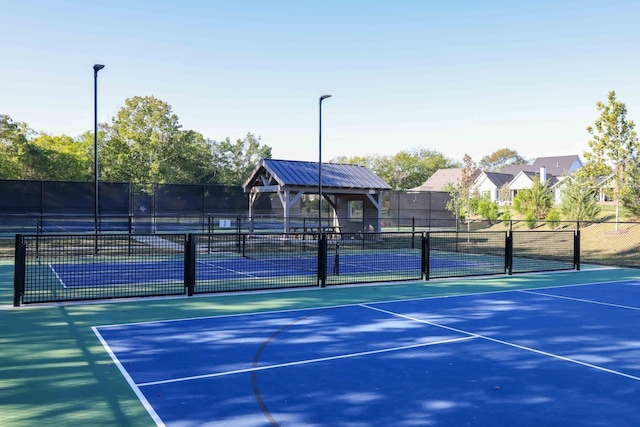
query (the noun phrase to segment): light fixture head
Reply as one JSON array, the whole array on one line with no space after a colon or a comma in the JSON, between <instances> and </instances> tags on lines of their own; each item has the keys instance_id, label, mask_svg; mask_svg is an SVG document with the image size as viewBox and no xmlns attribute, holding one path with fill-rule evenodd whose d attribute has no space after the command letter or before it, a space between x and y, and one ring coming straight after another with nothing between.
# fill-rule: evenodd
<instances>
[{"instance_id":1,"label":"light fixture head","mask_svg":"<svg viewBox=\"0 0 640 427\"><path fill-rule=\"evenodd\" d=\"M97 72L105 67L105 65L99 64L95 64L93 67L94 71Z\"/></svg>"}]
</instances>

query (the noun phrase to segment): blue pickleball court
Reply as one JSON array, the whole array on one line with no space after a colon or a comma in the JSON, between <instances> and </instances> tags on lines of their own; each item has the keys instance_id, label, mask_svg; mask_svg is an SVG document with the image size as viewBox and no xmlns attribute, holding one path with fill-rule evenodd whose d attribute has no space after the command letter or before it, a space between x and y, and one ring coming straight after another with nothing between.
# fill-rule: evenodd
<instances>
[{"instance_id":1,"label":"blue pickleball court","mask_svg":"<svg viewBox=\"0 0 640 427\"><path fill-rule=\"evenodd\" d=\"M63 288L103 287L155 283L181 283L184 279L184 260L150 260L148 261L126 262L51 263L49 266ZM257 259L239 257L234 258L197 261L196 266L196 276L198 280L208 281L238 279L250 277L259 278L283 277L316 274L318 268L317 257L288 257ZM419 255L391 255L384 258L364 255L348 255L336 260L332 255L327 258L328 271L330 275L341 274L394 273L406 270L420 272L421 262ZM485 265L490 266L496 263L487 262L481 257L473 261L451 259L444 257L434 257L431 261L431 269L477 268Z\"/></svg>"},{"instance_id":2,"label":"blue pickleball court","mask_svg":"<svg viewBox=\"0 0 640 427\"><path fill-rule=\"evenodd\" d=\"M321 426L331 425L364 426L497 426L570 426L635 425L640 404L640 282L628 281L549 288L284 311L94 327L95 332L158 426Z\"/></svg>"}]
</instances>

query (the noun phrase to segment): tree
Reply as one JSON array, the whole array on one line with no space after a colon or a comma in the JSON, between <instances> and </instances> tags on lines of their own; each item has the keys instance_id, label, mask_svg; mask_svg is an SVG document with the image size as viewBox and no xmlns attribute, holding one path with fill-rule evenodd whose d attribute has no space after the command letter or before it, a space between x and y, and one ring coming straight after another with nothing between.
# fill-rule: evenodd
<instances>
[{"instance_id":1,"label":"tree","mask_svg":"<svg viewBox=\"0 0 640 427\"><path fill-rule=\"evenodd\" d=\"M511 199L511 190L508 184L509 183L506 183L500 187L498 191L500 200L503 201L510 201Z\"/></svg>"},{"instance_id":2,"label":"tree","mask_svg":"<svg viewBox=\"0 0 640 427\"><path fill-rule=\"evenodd\" d=\"M500 172L506 165L522 165L527 164L527 160L514 150L507 148L502 148L489 155L482 157L479 163L479 167L484 171Z\"/></svg>"},{"instance_id":3,"label":"tree","mask_svg":"<svg viewBox=\"0 0 640 427\"><path fill-rule=\"evenodd\" d=\"M12 121L14 120L8 115L0 115L0 179L17 179L22 178L20 175L22 170L19 159L19 151L28 141L28 139L32 133L25 123Z\"/></svg>"},{"instance_id":4,"label":"tree","mask_svg":"<svg viewBox=\"0 0 640 427\"><path fill-rule=\"evenodd\" d=\"M99 139L100 178L106 180L142 183L195 183L202 182L212 174L212 156L210 146L199 133L189 130L183 131L178 119L168 104L152 96L136 97L125 100L125 105L112 120L111 125L101 125L105 135Z\"/></svg>"},{"instance_id":5,"label":"tree","mask_svg":"<svg viewBox=\"0 0 640 427\"><path fill-rule=\"evenodd\" d=\"M544 219L553 206L552 195L546 183L542 183L538 176L534 176L532 188L519 190L513 201L513 208L517 211L523 214L530 220L535 219L539 220Z\"/></svg>"},{"instance_id":6,"label":"tree","mask_svg":"<svg viewBox=\"0 0 640 427\"><path fill-rule=\"evenodd\" d=\"M350 164L363 166L373 171L375 162L378 156L365 155L363 156L354 156L350 157L344 156L339 156L334 158L330 160L330 163L346 164Z\"/></svg>"},{"instance_id":7,"label":"tree","mask_svg":"<svg viewBox=\"0 0 640 427\"><path fill-rule=\"evenodd\" d=\"M248 133L243 139L239 139L233 142L228 138L221 142L212 142L213 160L214 168L216 172L215 179L217 183L228 185L240 185L244 182L260 160L264 158L269 159L272 157L271 147L260 144L260 138Z\"/></svg>"},{"instance_id":8,"label":"tree","mask_svg":"<svg viewBox=\"0 0 640 427\"><path fill-rule=\"evenodd\" d=\"M90 179L86 169L86 153L83 144L66 135L56 136L41 134L33 139L23 144L19 151L20 162L22 166L22 179L48 180L79 181Z\"/></svg>"},{"instance_id":9,"label":"tree","mask_svg":"<svg viewBox=\"0 0 640 427\"><path fill-rule=\"evenodd\" d=\"M627 189L622 196L622 201L624 205L632 215L640 216L640 159L636 159L635 161L630 162L625 181Z\"/></svg>"},{"instance_id":10,"label":"tree","mask_svg":"<svg viewBox=\"0 0 640 427\"><path fill-rule=\"evenodd\" d=\"M392 156L357 156L349 158L345 157L339 157L331 160L335 163L358 164L368 168L386 182L393 190L406 190L420 185L424 182L439 169L453 167L457 166L457 163L438 152L427 149L415 149L408 151L404 150L399 152Z\"/></svg>"},{"instance_id":11,"label":"tree","mask_svg":"<svg viewBox=\"0 0 640 427\"><path fill-rule=\"evenodd\" d=\"M0 178L9 179L67 180L81 180L86 179L85 162L86 153L81 143L66 135L56 136L45 134L36 135L24 122L14 122L9 115L0 115Z\"/></svg>"},{"instance_id":12,"label":"tree","mask_svg":"<svg viewBox=\"0 0 640 427\"><path fill-rule=\"evenodd\" d=\"M577 178L569 178L567 183L563 182L562 195L560 206L560 212L565 219L572 221L587 221L595 219L602 209L597 204L597 198L592 186L588 183Z\"/></svg>"},{"instance_id":13,"label":"tree","mask_svg":"<svg viewBox=\"0 0 640 427\"><path fill-rule=\"evenodd\" d=\"M450 195L450 200L446 203L446 208L459 218L466 217L468 219L471 212L471 200L475 175L477 168L471 157L467 154L465 154L463 160L464 165L460 180L454 184L448 184L446 188Z\"/></svg>"},{"instance_id":14,"label":"tree","mask_svg":"<svg viewBox=\"0 0 640 427\"><path fill-rule=\"evenodd\" d=\"M625 190L625 176L633 161L638 158L640 148L634 122L627 119L627 109L625 104L617 100L615 91L611 91L608 95L608 103L597 102L597 109L600 113L600 117L595 122L594 127L590 126L586 129L593 138L587 142L592 151L584 154L587 161L587 170L592 170L592 173L605 170L610 167L613 174L613 198L615 205L616 227L617 232L619 219L619 205Z\"/></svg>"},{"instance_id":15,"label":"tree","mask_svg":"<svg viewBox=\"0 0 640 427\"><path fill-rule=\"evenodd\" d=\"M184 183L188 184L203 183L207 182L215 174L214 169L210 142L206 141L202 134L191 130L180 130L174 139L174 146L170 153L166 153L171 157L166 158L161 164L159 173L163 180L168 183Z\"/></svg>"}]
</instances>

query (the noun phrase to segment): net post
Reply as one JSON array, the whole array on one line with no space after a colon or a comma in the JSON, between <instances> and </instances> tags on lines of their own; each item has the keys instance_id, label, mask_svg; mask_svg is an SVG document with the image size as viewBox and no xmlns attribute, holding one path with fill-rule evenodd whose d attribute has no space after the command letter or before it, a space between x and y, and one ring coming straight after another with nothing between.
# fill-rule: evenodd
<instances>
[{"instance_id":1,"label":"net post","mask_svg":"<svg viewBox=\"0 0 640 427\"><path fill-rule=\"evenodd\" d=\"M580 252L580 230L581 229L577 228L574 234L574 268L579 271L580 269L580 257L581 259Z\"/></svg>"},{"instance_id":2,"label":"net post","mask_svg":"<svg viewBox=\"0 0 640 427\"><path fill-rule=\"evenodd\" d=\"M339 251L339 242L336 242L334 258L334 262L333 273L336 276L340 274L340 261L339 256L340 258Z\"/></svg>"},{"instance_id":3,"label":"net post","mask_svg":"<svg viewBox=\"0 0 640 427\"><path fill-rule=\"evenodd\" d=\"M326 286L327 270L327 238L325 233L320 233L318 241L318 274L317 278L319 286L323 288Z\"/></svg>"},{"instance_id":4,"label":"net post","mask_svg":"<svg viewBox=\"0 0 640 427\"><path fill-rule=\"evenodd\" d=\"M19 307L21 302L21 298L24 294L25 282L25 276L26 248L22 234L16 234L15 241L15 256L14 279L14 288L13 307Z\"/></svg>"},{"instance_id":5,"label":"net post","mask_svg":"<svg viewBox=\"0 0 640 427\"><path fill-rule=\"evenodd\" d=\"M186 234L185 237L185 248L184 252L185 256L184 263L184 273L185 275L184 280L184 284L187 291L187 296L193 296L195 287L195 270L196 266L195 247L195 239L193 234Z\"/></svg>"},{"instance_id":6,"label":"net post","mask_svg":"<svg viewBox=\"0 0 640 427\"><path fill-rule=\"evenodd\" d=\"M241 254L242 257L246 257L246 242L247 236L246 234L242 234L237 236L237 246L238 244L237 252Z\"/></svg>"}]
</instances>

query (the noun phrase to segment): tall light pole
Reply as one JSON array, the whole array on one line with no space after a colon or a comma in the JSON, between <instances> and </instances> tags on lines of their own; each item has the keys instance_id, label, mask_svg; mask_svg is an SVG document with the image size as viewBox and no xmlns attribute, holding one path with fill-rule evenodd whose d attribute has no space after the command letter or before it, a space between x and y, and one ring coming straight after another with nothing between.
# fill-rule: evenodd
<instances>
[{"instance_id":1,"label":"tall light pole","mask_svg":"<svg viewBox=\"0 0 640 427\"><path fill-rule=\"evenodd\" d=\"M97 107L97 81L98 71L104 68L105 66L101 64L96 64L93 66L94 74L94 178L95 184L94 203L94 230L97 235L98 231L98 224L99 202L99 172L98 149L98 130Z\"/></svg>"},{"instance_id":2,"label":"tall light pole","mask_svg":"<svg viewBox=\"0 0 640 427\"><path fill-rule=\"evenodd\" d=\"M323 100L331 97L333 95L322 95L319 99L319 153L318 176L318 182L319 204L319 209L318 218L319 222L318 227L318 233L321 233L322 229L322 201L323 197L322 188L322 102Z\"/></svg>"}]
</instances>

